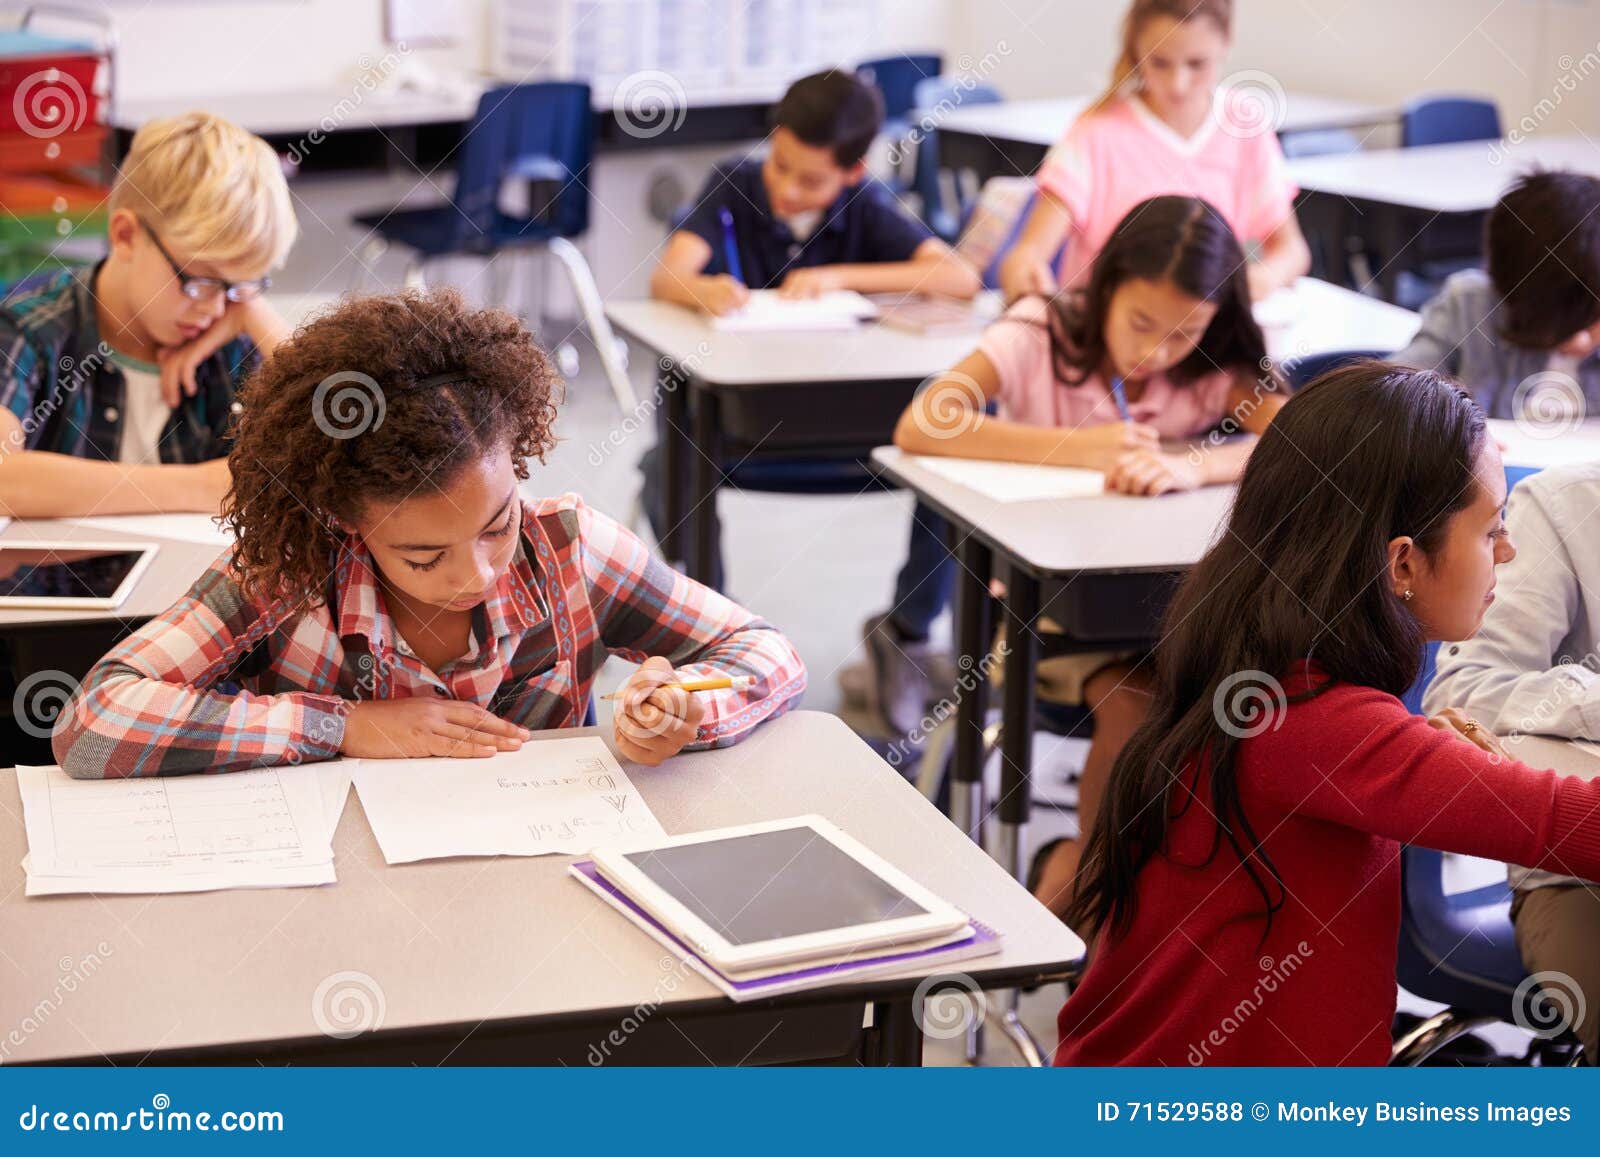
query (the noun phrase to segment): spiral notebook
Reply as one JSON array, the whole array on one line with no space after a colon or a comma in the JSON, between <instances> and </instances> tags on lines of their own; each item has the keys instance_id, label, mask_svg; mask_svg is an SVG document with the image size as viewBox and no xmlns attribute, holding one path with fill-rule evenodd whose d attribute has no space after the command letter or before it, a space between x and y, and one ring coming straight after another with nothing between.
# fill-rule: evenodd
<instances>
[{"instance_id":1,"label":"spiral notebook","mask_svg":"<svg viewBox=\"0 0 1600 1157\"><path fill-rule=\"evenodd\" d=\"M913 967L932 968L997 953L1001 947L1001 935L977 919L969 919L970 931L950 942L912 949L901 947L786 971L772 971L736 980L723 975L602 877L592 861L582 860L568 866L574 878L688 964L737 1003L848 982Z\"/></svg>"}]
</instances>

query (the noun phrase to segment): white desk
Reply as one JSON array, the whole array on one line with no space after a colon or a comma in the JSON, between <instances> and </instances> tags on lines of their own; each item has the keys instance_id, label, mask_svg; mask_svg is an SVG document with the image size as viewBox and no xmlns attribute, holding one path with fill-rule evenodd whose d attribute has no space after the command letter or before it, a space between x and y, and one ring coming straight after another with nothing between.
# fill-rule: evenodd
<instances>
[{"instance_id":1,"label":"white desk","mask_svg":"<svg viewBox=\"0 0 1600 1157\"><path fill-rule=\"evenodd\" d=\"M703 315L676 305L653 301L622 301L606 305L607 318L625 336L651 350L658 367L657 393L666 419L661 425L667 526L675 528L661 545L667 558L680 561L693 577L708 582L717 540L715 494L723 481L722 464L749 461L752 455L802 454L839 461L846 471L886 440L920 383L956 363L976 346L981 326L955 336L922 336L870 323L844 332L744 334L715 330ZM998 313L998 295L985 294L976 306L985 320ZM871 482L863 466L861 484Z\"/></svg>"},{"instance_id":2,"label":"white desk","mask_svg":"<svg viewBox=\"0 0 1600 1157\"><path fill-rule=\"evenodd\" d=\"M18 1027L55 987L64 959L97 952L104 962L3 1059L10 1061L111 1058L282 1062L295 1058L343 1063L589 1063L588 1049L630 1014L643 1026L609 1054L623 1063L736 1063L770 1031L758 1058L817 1058L815 1036L859 1036L863 1004L900 1019L922 974L915 970L820 993L736 1006L690 970L680 970L655 943L565 875L568 857L456 859L386 867L357 798L351 796L334 839L339 883L320 888L150 896L23 898L21 860L25 844L15 777L0 771L0 933L9 972L0 989L0 1027ZM987 988L1061 975L1083 955L1083 945L833 716L799 711L765 726L737 747L675 758L656 770L629 767L642 795L670 834L819 812L942 897L995 926L1005 937L1001 954L962 963L959 970ZM351 992L382 993L382 1028L341 1042L319 1033L313 1001L320 985L344 972ZM921 1042L914 1030L891 1060L915 1061Z\"/></svg>"},{"instance_id":3,"label":"white desk","mask_svg":"<svg viewBox=\"0 0 1600 1157\"><path fill-rule=\"evenodd\" d=\"M760 386L795 380L798 373L811 382L922 378L953 365L975 348L982 325L965 334L926 336L871 323L847 330L816 332L745 333L715 330L706 315L678 305L654 300L608 302L605 313L613 325L658 354L689 370L701 381L723 387ZM985 322L999 315L1000 295L986 291L973 305Z\"/></svg>"},{"instance_id":4,"label":"white desk","mask_svg":"<svg viewBox=\"0 0 1600 1157\"><path fill-rule=\"evenodd\" d=\"M1069 126L1094 100L1090 94L1064 98L1012 101L956 107L937 117L935 127L940 134L956 133L1047 148L1061 139ZM1312 130L1364 127L1398 120L1399 109L1354 99L1288 91L1284 120L1277 130L1280 135Z\"/></svg>"},{"instance_id":5,"label":"white desk","mask_svg":"<svg viewBox=\"0 0 1600 1157\"><path fill-rule=\"evenodd\" d=\"M1257 306L1258 321L1282 317L1286 322L1283 326L1263 324L1270 355L1280 361L1348 350L1398 351L1410 343L1420 326L1420 315L1403 307L1310 277L1301 277L1291 290L1281 291Z\"/></svg>"},{"instance_id":6,"label":"white desk","mask_svg":"<svg viewBox=\"0 0 1600 1157\"><path fill-rule=\"evenodd\" d=\"M1512 182L1534 168L1568 169L1600 177L1600 145L1577 136L1537 135L1516 144L1483 141L1399 149L1383 149L1343 155L1305 158L1288 163L1289 174L1303 190L1432 213L1463 213L1488 211Z\"/></svg>"},{"instance_id":7,"label":"white desk","mask_svg":"<svg viewBox=\"0 0 1600 1157\"><path fill-rule=\"evenodd\" d=\"M42 628L77 623L135 624L167 610L220 555L221 547L193 542L159 538L121 530L84 526L74 520L16 520L0 532L0 543L15 545L41 541L92 542L156 542L159 548L152 562L124 604L113 610L0 609L0 634L23 628ZM204 515L183 516L199 521L206 519Z\"/></svg>"}]
</instances>

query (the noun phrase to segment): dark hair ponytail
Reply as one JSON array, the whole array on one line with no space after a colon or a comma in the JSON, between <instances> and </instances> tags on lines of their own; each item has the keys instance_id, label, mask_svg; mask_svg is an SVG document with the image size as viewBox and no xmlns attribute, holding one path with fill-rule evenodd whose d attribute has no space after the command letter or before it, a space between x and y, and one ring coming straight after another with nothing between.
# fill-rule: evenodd
<instances>
[{"instance_id":1,"label":"dark hair ponytail","mask_svg":"<svg viewBox=\"0 0 1600 1157\"><path fill-rule=\"evenodd\" d=\"M1485 415L1465 392L1440 374L1365 360L1330 371L1302 389L1279 413L1250 456L1225 532L1184 580L1165 615L1152 710L1118 758L1089 843L1068 920L1081 929L1125 930L1134 918L1138 874L1150 859L1163 852L1169 823L1198 802L1215 816L1216 832L1206 863L1225 842L1263 898L1267 926L1283 901L1282 882L1243 810L1235 764L1242 722L1222 709L1243 678L1269 687L1301 660L1314 659L1329 679L1302 699L1337 681L1401 695L1419 674L1424 639L1417 622L1384 581L1389 540L1410 535L1426 557L1438 550L1450 516L1476 497L1474 468L1485 438Z\"/></svg>"}]
</instances>

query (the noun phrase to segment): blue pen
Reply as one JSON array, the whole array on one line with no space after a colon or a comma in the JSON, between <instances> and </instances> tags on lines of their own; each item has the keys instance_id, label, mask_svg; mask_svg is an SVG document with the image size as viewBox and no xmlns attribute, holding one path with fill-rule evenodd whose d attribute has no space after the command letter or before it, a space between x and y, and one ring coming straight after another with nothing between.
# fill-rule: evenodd
<instances>
[{"instance_id":1,"label":"blue pen","mask_svg":"<svg viewBox=\"0 0 1600 1157\"><path fill-rule=\"evenodd\" d=\"M744 279L739 259L732 214L730 209L725 206L719 209L719 217L722 227L726 265L728 273L743 285Z\"/></svg>"},{"instance_id":2,"label":"blue pen","mask_svg":"<svg viewBox=\"0 0 1600 1157\"><path fill-rule=\"evenodd\" d=\"M1112 394L1121 418L1126 422L1132 422L1131 413L1125 395L1122 377L1114 376L1111 385Z\"/></svg>"}]
</instances>

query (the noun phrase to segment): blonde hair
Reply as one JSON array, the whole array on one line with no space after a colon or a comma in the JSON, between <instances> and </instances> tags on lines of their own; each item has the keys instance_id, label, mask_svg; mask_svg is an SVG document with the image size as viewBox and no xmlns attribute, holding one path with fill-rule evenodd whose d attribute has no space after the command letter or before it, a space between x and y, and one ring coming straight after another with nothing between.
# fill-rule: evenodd
<instances>
[{"instance_id":1,"label":"blonde hair","mask_svg":"<svg viewBox=\"0 0 1600 1157\"><path fill-rule=\"evenodd\" d=\"M185 260L209 263L219 267L265 272L282 264L299 230L279 160L267 142L229 122L202 111L149 121L136 133L111 189L108 210L129 209Z\"/></svg>"},{"instance_id":2,"label":"blonde hair","mask_svg":"<svg viewBox=\"0 0 1600 1157\"><path fill-rule=\"evenodd\" d=\"M1204 17L1214 21L1225 37L1231 38L1233 7L1233 0L1133 0L1123 20L1121 53L1113 67L1108 87L1094 102L1092 109L1098 109L1129 90L1138 71L1139 62L1137 41L1149 21L1159 17L1169 18L1181 24Z\"/></svg>"}]
</instances>

